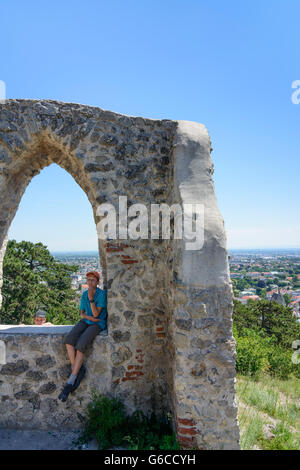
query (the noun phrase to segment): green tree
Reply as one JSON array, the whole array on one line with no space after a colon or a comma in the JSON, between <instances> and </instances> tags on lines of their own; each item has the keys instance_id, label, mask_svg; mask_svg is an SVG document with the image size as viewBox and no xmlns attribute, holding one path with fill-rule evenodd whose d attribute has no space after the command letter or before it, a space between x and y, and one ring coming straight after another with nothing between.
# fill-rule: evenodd
<instances>
[{"instance_id":1,"label":"green tree","mask_svg":"<svg viewBox=\"0 0 300 470\"><path fill-rule=\"evenodd\" d=\"M283 293L284 302L285 300L285 305L288 306L291 302L292 300L289 294L285 293L284 295Z\"/></svg>"},{"instance_id":2,"label":"green tree","mask_svg":"<svg viewBox=\"0 0 300 470\"><path fill-rule=\"evenodd\" d=\"M57 262L46 247L41 243L34 244L27 241L17 242L11 239L8 243L3 263L3 284L2 291L3 301L0 313L0 323L5 324L33 324L34 315L37 309L42 308L47 312L47 320L55 324L73 324L80 319L79 309L76 303L76 294L71 287L71 274L79 268L75 265L69 265Z\"/></svg>"},{"instance_id":3,"label":"green tree","mask_svg":"<svg viewBox=\"0 0 300 470\"><path fill-rule=\"evenodd\" d=\"M252 308L252 304L248 302L246 305L235 299L233 299L234 304L233 315L233 323L236 329L238 334L241 335L244 328L251 328L257 330L260 328L260 322L258 317L256 313Z\"/></svg>"},{"instance_id":4,"label":"green tree","mask_svg":"<svg viewBox=\"0 0 300 470\"><path fill-rule=\"evenodd\" d=\"M293 341L300 338L300 325L289 307L285 307L274 301L270 301L263 299L256 301L248 301L247 305L243 305L238 301L234 299L234 306L233 321L239 335L242 335L243 328L250 328L258 331L263 330L263 333L270 337L274 336L278 345L280 345L285 348L290 349Z\"/></svg>"},{"instance_id":5,"label":"green tree","mask_svg":"<svg viewBox=\"0 0 300 470\"><path fill-rule=\"evenodd\" d=\"M261 292L260 296L262 299L266 299L267 290L265 288L261 290Z\"/></svg>"}]
</instances>

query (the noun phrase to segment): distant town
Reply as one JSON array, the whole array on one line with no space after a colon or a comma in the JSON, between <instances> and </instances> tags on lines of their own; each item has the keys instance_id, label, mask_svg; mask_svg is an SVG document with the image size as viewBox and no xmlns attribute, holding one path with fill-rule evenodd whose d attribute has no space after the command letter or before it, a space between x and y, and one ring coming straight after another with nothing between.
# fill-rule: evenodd
<instances>
[{"instance_id":1,"label":"distant town","mask_svg":"<svg viewBox=\"0 0 300 470\"><path fill-rule=\"evenodd\" d=\"M245 304L247 303L249 299L256 300L263 298L276 301L285 306L291 307L295 316L300 319L300 249L279 249L277 250L229 250L230 260L230 274L233 286L234 298Z\"/></svg>"},{"instance_id":2,"label":"distant town","mask_svg":"<svg viewBox=\"0 0 300 470\"><path fill-rule=\"evenodd\" d=\"M273 300L278 302L285 306L291 307L295 316L300 320L300 249L265 249L257 250L228 250L229 256L230 274L233 286L234 298L244 304L251 300L255 301L263 298L269 300ZM85 275L88 271L95 270L99 272L102 280L102 270L99 259L98 253L96 252L88 252L52 253L56 260L68 264L75 264L79 266L79 271L72 273L72 288L80 295L87 287Z\"/></svg>"},{"instance_id":3,"label":"distant town","mask_svg":"<svg viewBox=\"0 0 300 470\"><path fill-rule=\"evenodd\" d=\"M90 271L95 271L99 272L100 276L100 283L99 287L103 289L102 278L102 269L101 267L98 253L96 252L79 252L59 253L53 252L51 253L57 261L67 264L77 265L79 266L79 270L71 274L71 284L72 288L76 291L78 295L77 300L79 304L81 293L88 288L86 281L86 273Z\"/></svg>"}]
</instances>

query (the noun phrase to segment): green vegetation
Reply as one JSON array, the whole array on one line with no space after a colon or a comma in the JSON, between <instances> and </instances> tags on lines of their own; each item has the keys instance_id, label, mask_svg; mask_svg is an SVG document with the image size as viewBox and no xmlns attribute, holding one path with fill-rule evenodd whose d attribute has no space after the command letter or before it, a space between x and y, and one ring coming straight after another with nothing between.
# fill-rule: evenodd
<instances>
[{"instance_id":1,"label":"green vegetation","mask_svg":"<svg viewBox=\"0 0 300 470\"><path fill-rule=\"evenodd\" d=\"M73 324L80 319L80 313L76 301L76 295L71 286L71 273L78 269L77 265L69 265L57 262L50 254L46 246L41 243L34 244L26 241L18 243L11 239L8 243L3 263L3 284L2 291L3 301L0 313L0 323L5 324L33 324L34 313L40 308L47 312L47 320L54 324Z\"/></svg>"},{"instance_id":2,"label":"green vegetation","mask_svg":"<svg viewBox=\"0 0 300 470\"><path fill-rule=\"evenodd\" d=\"M86 443L93 438L96 439L99 449L108 449L114 446L124 446L128 449L135 450L180 449L170 425L170 417L162 415L157 415L153 410L150 416L145 415L142 411L138 410L134 412L131 416L126 415L124 405L120 400L99 394L94 389L92 392L92 400L88 405L88 415L84 430L77 443L78 446Z\"/></svg>"},{"instance_id":3,"label":"green vegetation","mask_svg":"<svg viewBox=\"0 0 300 470\"><path fill-rule=\"evenodd\" d=\"M292 314L292 309L284 306L274 301L269 301L263 299L256 301L249 300L247 305L243 305L240 301L234 300L233 322L238 336L244 336L246 330L251 329L258 334L266 338L273 338L274 345L290 350L293 341L300 338L300 325L297 321L296 317Z\"/></svg>"},{"instance_id":4,"label":"green vegetation","mask_svg":"<svg viewBox=\"0 0 300 470\"><path fill-rule=\"evenodd\" d=\"M262 300L256 301L251 301L244 305L234 300L233 328L233 334L236 340L236 348L237 352L236 365L237 372L241 374L255 376L263 373L267 373L272 376L282 379L287 379L292 375L300 379L300 374L299 365L293 363L292 358L294 351L292 348L293 341L300 338L300 325L292 313L291 309L273 301Z\"/></svg>"},{"instance_id":5,"label":"green vegetation","mask_svg":"<svg viewBox=\"0 0 300 470\"><path fill-rule=\"evenodd\" d=\"M292 310L277 303L262 300L253 302L249 301L246 306L234 300L233 333L236 340L237 398L242 449L288 450L293 449L300 449L300 365L292 363L292 356L295 351L292 348L292 342L300 337L300 326L292 314Z\"/></svg>"}]
</instances>

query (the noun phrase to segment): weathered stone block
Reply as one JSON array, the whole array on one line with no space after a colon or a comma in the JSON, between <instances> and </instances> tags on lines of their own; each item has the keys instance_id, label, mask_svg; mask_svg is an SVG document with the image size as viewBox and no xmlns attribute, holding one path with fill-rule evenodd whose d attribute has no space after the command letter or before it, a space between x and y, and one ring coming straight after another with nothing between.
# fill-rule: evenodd
<instances>
[{"instance_id":1,"label":"weathered stone block","mask_svg":"<svg viewBox=\"0 0 300 470\"><path fill-rule=\"evenodd\" d=\"M28 361L24 360L18 360L17 362L13 363L8 363L2 366L1 371L0 369L0 374L5 375L19 375L28 370L29 366Z\"/></svg>"},{"instance_id":2,"label":"weathered stone block","mask_svg":"<svg viewBox=\"0 0 300 470\"><path fill-rule=\"evenodd\" d=\"M130 337L131 336L129 331L123 332L120 330L116 330L112 332L112 336L114 340L116 343L125 342L129 341Z\"/></svg>"},{"instance_id":3,"label":"weathered stone block","mask_svg":"<svg viewBox=\"0 0 300 470\"><path fill-rule=\"evenodd\" d=\"M124 362L132 357L132 353L130 349L129 348L125 346L121 346L118 350L117 352L112 353L111 358L113 364L116 365L122 364Z\"/></svg>"},{"instance_id":4,"label":"weathered stone block","mask_svg":"<svg viewBox=\"0 0 300 470\"><path fill-rule=\"evenodd\" d=\"M26 372L26 377L31 379L34 381L39 382L48 378L47 374L37 370L30 370Z\"/></svg>"},{"instance_id":5,"label":"weathered stone block","mask_svg":"<svg viewBox=\"0 0 300 470\"><path fill-rule=\"evenodd\" d=\"M54 358L49 355L45 355L35 359L36 365L39 367L44 368L48 368L55 365L56 363L56 362L55 358Z\"/></svg>"},{"instance_id":6,"label":"weathered stone block","mask_svg":"<svg viewBox=\"0 0 300 470\"><path fill-rule=\"evenodd\" d=\"M49 382L45 384L44 384L39 388L38 393L45 394L50 394L54 392L57 388L57 387L53 382Z\"/></svg>"},{"instance_id":7,"label":"weathered stone block","mask_svg":"<svg viewBox=\"0 0 300 470\"><path fill-rule=\"evenodd\" d=\"M141 315L137 317L137 321L139 326L143 328L151 328L154 324L154 320L152 315Z\"/></svg>"}]
</instances>

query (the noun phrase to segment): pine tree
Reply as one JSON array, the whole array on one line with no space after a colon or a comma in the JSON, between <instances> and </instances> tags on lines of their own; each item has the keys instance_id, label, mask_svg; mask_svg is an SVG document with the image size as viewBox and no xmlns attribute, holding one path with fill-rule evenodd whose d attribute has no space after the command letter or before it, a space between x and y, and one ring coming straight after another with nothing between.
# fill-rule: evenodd
<instances>
[{"instance_id":1,"label":"pine tree","mask_svg":"<svg viewBox=\"0 0 300 470\"><path fill-rule=\"evenodd\" d=\"M71 287L71 274L78 270L78 266L65 264L56 261L47 248L41 243L34 244L27 241L17 242L11 239L8 243L3 263L3 284L2 291L3 301L0 313L0 323L5 324L33 324L34 313L41 308L47 312L47 320L55 324L73 324L80 319L80 313L75 301L77 295Z\"/></svg>"}]
</instances>

